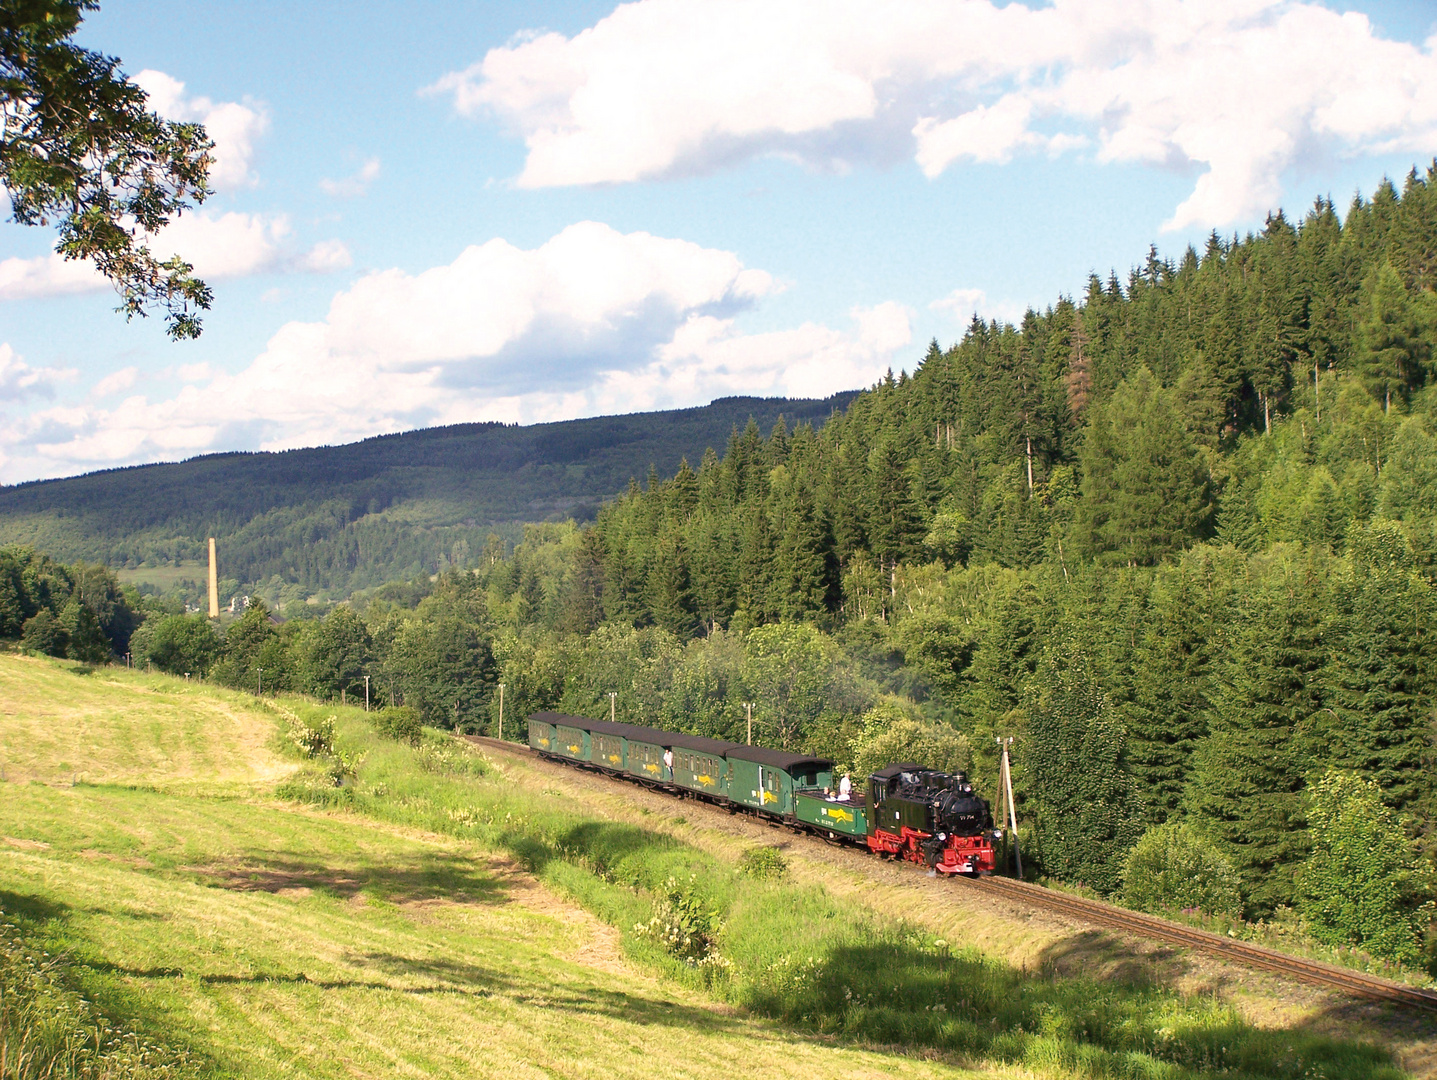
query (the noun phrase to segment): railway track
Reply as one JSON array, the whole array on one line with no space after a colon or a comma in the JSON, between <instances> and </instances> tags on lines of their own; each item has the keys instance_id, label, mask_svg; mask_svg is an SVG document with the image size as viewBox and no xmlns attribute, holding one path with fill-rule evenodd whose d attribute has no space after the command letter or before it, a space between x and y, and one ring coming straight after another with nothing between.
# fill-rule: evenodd
<instances>
[{"instance_id":1,"label":"railway track","mask_svg":"<svg viewBox=\"0 0 1437 1080\"><path fill-rule=\"evenodd\" d=\"M963 887L1016 903L1040 908L1094 925L1197 950L1222 959L1358 997L1437 1013L1437 991L1427 990L1329 964L1290 956L1267 948L1090 899L1007 878L990 877L978 879L958 878ZM467 742L524 756L533 756L526 746L480 736L465 736Z\"/></svg>"},{"instance_id":2,"label":"railway track","mask_svg":"<svg viewBox=\"0 0 1437 1080\"><path fill-rule=\"evenodd\" d=\"M1005 878L965 880L966 887L1012 901L1033 905L1104 927L1196 949L1227 960L1359 997L1437 1012L1437 991L1427 990L1329 964L1290 956L1270 949L1112 905Z\"/></svg>"}]
</instances>

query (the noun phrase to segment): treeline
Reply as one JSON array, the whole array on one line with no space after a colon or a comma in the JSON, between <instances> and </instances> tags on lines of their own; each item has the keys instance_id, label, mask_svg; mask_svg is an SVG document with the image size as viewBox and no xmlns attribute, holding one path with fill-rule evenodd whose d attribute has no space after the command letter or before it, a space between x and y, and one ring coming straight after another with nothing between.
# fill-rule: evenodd
<instances>
[{"instance_id":1,"label":"treeline","mask_svg":"<svg viewBox=\"0 0 1437 1080\"><path fill-rule=\"evenodd\" d=\"M96 564L65 565L25 547L0 547L0 639L19 640L30 651L92 663L103 663L126 652L131 635L144 617L144 602L133 589L126 590L108 567Z\"/></svg>"},{"instance_id":2,"label":"treeline","mask_svg":"<svg viewBox=\"0 0 1437 1080\"><path fill-rule=\"evenodd\" d=\"M754 424L730 439L725 453L631 491L600 514L588 565L598 618L651 622L688 637L705 627L754 625L785 618L835 623L889 613L893 567L921 562L1027 568L1051 561L1151 566L1197 542L1216 539L1252 553L1280 541L1342 546L1351 528L1379 516L1404 521L1425 565L1434 558L1433 433L1428 385L1437 333L1437 170L1411 174L1401 195L1388 183L1340 221L1331 204L1320 200L1299 225L1274 214L1261 234L1227 242L1214 235L1201 255L1190 248L1176 265L1153 254L1126 282L1092 280L1081 304L1065 299L1016 327L974 321L961 343L944 352L934 344L914 374L886 379L819 432L777 426L766 440Z\"/></svg>"},{"instance_id":3,"label":"treeline","mask_svg":"<svg viewBox=\"0 0 1437 1080\"><path fill-rule=\"evenodd\" d=\"M219 540L221 571L247 593L276 576L305 591L341 598L357 590L475 560L490 530L517 537L523 521L573 517L584 520L655 462L666 471L722 439L732 425L754 415L770 425L780 413L821 423L853 397L851 391L823 400L728 398L697 408L521 426L494 423L457 425L377 437L347 446L306 448L279 453L210 455L179 463L110 470L73 478L0 487L0 543L23 543L66 561L100 562L115 567L163 566L205 560L210 535Z\"/></svg>"}]
</instances>

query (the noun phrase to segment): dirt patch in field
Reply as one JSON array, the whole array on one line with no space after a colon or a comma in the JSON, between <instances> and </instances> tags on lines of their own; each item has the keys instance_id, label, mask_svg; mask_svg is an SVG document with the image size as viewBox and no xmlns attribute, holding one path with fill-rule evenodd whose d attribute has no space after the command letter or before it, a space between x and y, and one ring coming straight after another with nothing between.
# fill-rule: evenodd
<instances>
[{"instance_id":1,"label":"dirt patch in field","mask_svg":"<svg viewBox=\"0 0 1437 1080\"><path fill-rule=\"evenodd\" d=\"M261 892L293 898L310 896L317 887L348 899L358 895L365 883L362 878L329 868L279 869L273 867L240 865L236 866L193 866L184 868L186 872L196 875L206 886L241 892Z\"/></svg>"},{"instance_id":2,"label":"dirt patch in field","mask_svg":"<svg viewBox=\"0 0 1437 1080\"><path fill-rule=\"evenodd\" d=\"M532 912L556 919L577 932L581 939L579 947L562 958L585 967L609 974L635 974L623 957L620 932L578 906L555 895L508 856L498 855L491 858L488 865L490 872L503 882L510 901Z\"/></svg>"},{"instance_id":3,"label":"dirt patch in field","mask_svg":"<svg viewBox=\"0 0 1437 1080\"><path fill-rule=\"evenodd\" d=\"M47 842L17 838L5 837L0 837L0 841L9 846L25 850L46 850L52 846Z\"/></svg>"}]
</instances>

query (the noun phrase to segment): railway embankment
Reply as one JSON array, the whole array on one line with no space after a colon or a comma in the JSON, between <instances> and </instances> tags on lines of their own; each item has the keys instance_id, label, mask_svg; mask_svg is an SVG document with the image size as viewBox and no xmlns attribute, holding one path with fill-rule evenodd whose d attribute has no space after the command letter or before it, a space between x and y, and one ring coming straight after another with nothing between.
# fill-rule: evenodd
<instances>
[{"instance_id":1,"label":"railway embankment","mask_svg":"<svg viewBox=\"0 0 1437 1080\"><path fill-rule=\"evenodd\" d=\"M1247 1022L1265 1030L1304 1030L1354 1038L1374 1038L1391 1047L1414 1076L1437 1076L1437 1013L1433 994L1361 973L1280 953L1132 911L1029 884L996 878L978 882L931 877L912 865L884 862L857 848L836 845L695 800L681 799L591 771L541 759L519 744L468 738L534 784L569 795L591 812L675 836L731 862L756 844L775 846L787 860L793 880L818 885L837 897L925 929L954 949L974 948L1039 977L1166 988L1186 996L1210 996L1229 1005Z\"/></svg>"}]
</instances>

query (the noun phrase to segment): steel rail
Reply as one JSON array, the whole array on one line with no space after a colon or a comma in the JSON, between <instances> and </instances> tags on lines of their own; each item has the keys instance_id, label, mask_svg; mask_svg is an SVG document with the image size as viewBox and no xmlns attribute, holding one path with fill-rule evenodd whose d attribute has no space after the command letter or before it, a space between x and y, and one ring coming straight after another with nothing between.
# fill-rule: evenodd
<instances>
[{"instance_id":1,"label":"steel rail","mask_svg":"<svg viewBox=\"0 0 1437 1080\"><path fill-rule=\"evenodd\" d=\"M968 887L1016 901L1045 908L1095 924L1191 948L1259 969L1291 977L1307 983L1375 1000L1437 1011L1437 992L1427 990L1318 961L1291 956L1271 949L1109 904L1006 878L966 879Z\"/></svg>"},{"instance_id":2,"label":"steel rail","mask_svg":"<svg viewBox=\"0 0 1437 1080\"><path fill-rule=\"evenodd\" d=\"M1099 926L1194 949L1259 970L1290 977L1322 988L1338 990L1355 996L1437 1012L1437 991L1424 989L1321 962L1296 957L1263 947L1157 917L1007 877L957 878L970 889L1029 906L1038 907ZM470 743L534 757L531 747L482 736L463 736ZM595 775L612 775L602 770L595 770Z\"/></svg>"}]
</instances>

